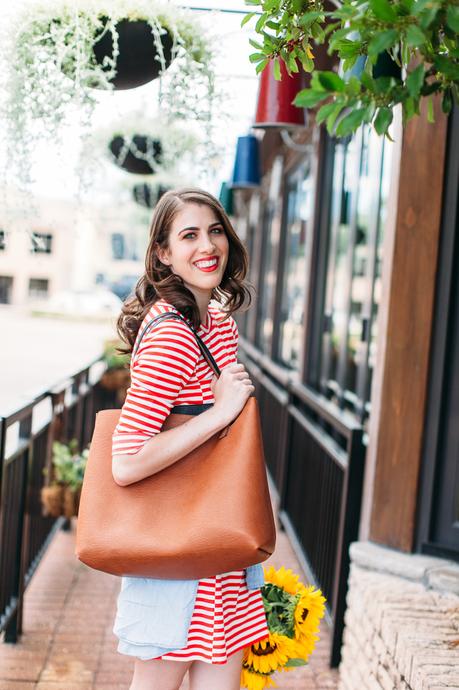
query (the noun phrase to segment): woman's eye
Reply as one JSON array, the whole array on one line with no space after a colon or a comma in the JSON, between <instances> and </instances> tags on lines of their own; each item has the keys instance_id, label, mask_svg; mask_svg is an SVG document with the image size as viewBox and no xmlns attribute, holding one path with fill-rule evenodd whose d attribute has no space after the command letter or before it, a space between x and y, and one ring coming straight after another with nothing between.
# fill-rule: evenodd
<instances>
[{"instance_id":1,"label":"woman's eye","mask_svg":"<svg viewBox=\"0 0 459 690\"><path fill-rule=\"evenodd\" d=\"M185 240L186 239L190 238L194 238L196 237L196 233L194 232L188 232L183 236ZM224 231L222 227L215 227L217 228L212 228L211 232L215 232L218 234L222 234Z\"/></svg>"}]
</instances>

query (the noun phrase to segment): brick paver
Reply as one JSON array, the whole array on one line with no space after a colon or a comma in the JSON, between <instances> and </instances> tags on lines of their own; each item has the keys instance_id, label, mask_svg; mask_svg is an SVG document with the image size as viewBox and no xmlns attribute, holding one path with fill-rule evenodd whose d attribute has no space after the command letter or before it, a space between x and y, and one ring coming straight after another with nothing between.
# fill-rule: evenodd
<instances>
[{"instance_id":1,"label":"brick paver","mask_svg":"<svg viewBox=\"0 0 459 690\"><path fill-rule=\"evenodd\" d=\"M117 640L111 631L120 583L120 578L89 569L74 557L75 523L70 532L58 532L34 575L26 592L24 609L23 634L17 645L0 643L0 690L128 690L132 675L133 659L119 654L116 650ZM338 686L338 672L328 667L329 645L329 633L326 623L322 620L320 638L308 666L273 676L280 690L327 690ZM301 574L302 582L306 581L285 533L279 530L276 551L266 563L277 568L283 565ZM186 679L181 690L189 690Z\"/></svg>"}]
</instances>

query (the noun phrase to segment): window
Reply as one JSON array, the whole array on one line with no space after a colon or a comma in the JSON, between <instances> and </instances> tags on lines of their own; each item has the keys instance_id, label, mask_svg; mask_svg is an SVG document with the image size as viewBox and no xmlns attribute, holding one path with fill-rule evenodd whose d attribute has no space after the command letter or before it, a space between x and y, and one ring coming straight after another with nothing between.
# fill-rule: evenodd
<instances>
[{"instance_id":1,"label":"window","mask_svg":"<svg viewBox=\"0 0 459 690\"><path fill-rule=\"evenodd\" d=\"M13 278L9 276L0 276L0 304L11 304L11 297L13 281Z\"/></svg>"},{"instance_id":2,"label":"window","mask_svg":"<svg viewBox=\"0 0 459 690\"><path fill-rule=\"evenodd\" d=\"M138 261L140 257L140 252L137 247L137 243L135 237L128 237L122 233L111 233L111 240L112 258L115 260L127 260Z\"/></svg>"},{"instance_id":3,"label":"window","mask_svg":"<svg viewBox=\"0 0 459 690\"><path fill-rule=\"evenodd\" d=\"M0 230L0 251L2 251L6 250L6 233L4 230Z\"/></svg>"},{"instance_id":4,"label":"window","mask_svg":"<svg viewBox=\"0 0 459 690\"><path fill-rule=\"evenodd\" d=\"M270 354L271 350L273 333L274 306L277 278L278 255L281 230L282 199L281 194L281 184L283 164L282 156L278 156L275 160L272 169L268 197L263 210L261 228L263 245L261 257L258 314L258 322L256 332L256 344L263 352Z\"/></svg>"},{"instance_id":5,"label":"window","mask_svg":"<svg viewBox=\"0 0 459 690\"><path fill-rule=\"evenodd\" d=\"M30 298L35 298L42 299L48 296L49 281L47 279L29 278L29 284L28 293Z\"/></svg>"},{"instance_id":6,"label":"window","mask_svg":"<svg viewBox=\"0 0 459 690\"><path fill-rule=\"evenodd\" d=\"M319 367L318 387L321 392L340 406L353 412L363 424L368 417L372 375L375 359L378 307L380 295L382 236L390 176L391 150L390 143L379 137L368 127L362 127L352 138L329 143L334 147L331 186L331 207L327 235L323 240L327 245L327 252L323 291L323 311L319 327Z\"/></svg>"},{"instance_id":7,"label":"window","mask_svg":"<svg viewBox=\"0 0 459 690\"><path fill-rule=\"evenodd\" d=\"M457 278L459 266L459 108L455 106L449 120L448 129L447 156L444 179L442 223L439 252L435 306L435 316L432 331L431 353L425 427L417 532L417 550L430 554L459 561L459 487L458 440L459 378L459 282Z\"/></svg>"},{"instance_id":8,"label":"window","mask_svg":"<svg viewBox=\"0 0 459 690\"><path fill-rule=\"evenodd\" d=\"M32 244L31 253L43 253L50 254L52 251L52 235L34 232L32 234Z\"/></svg>"},{"instance_id":9,"label":"window","mask_svg":"<svg viewBox=\"0 0 459 690\"><path fill-rule=\"evenodd\" d=\"M296 370L299 366L299 361L304 329L304 316L307 262L307 243L311 229L311 221L313 202L313 184L310 167L309 158L292 174L288 176L286 184L285 199L286 206L283 237L285 243L282 276L279 343L279 349L278 358L287 366Z\"/></svg>"}]
</instances>

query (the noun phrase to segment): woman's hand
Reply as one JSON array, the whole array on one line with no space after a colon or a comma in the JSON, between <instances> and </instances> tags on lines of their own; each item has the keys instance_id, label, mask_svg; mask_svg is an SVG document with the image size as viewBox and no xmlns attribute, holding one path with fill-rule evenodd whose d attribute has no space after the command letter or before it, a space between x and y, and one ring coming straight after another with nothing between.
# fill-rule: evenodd
<instances>
[{"instance_id":1,"label":"woman's hand","mask_svg":"<svg viewBox=\"0 0 459 690\"><path fill-rule=\"evenodd\" d=\"M239 415L249 397L255 390L248 373L245 369L243 364L237 363L232 363L222 369L219 379L214 375L211 383L211 387L215 400L213 410L219 413L228 425Z\"/></svg>"}]
</instances>

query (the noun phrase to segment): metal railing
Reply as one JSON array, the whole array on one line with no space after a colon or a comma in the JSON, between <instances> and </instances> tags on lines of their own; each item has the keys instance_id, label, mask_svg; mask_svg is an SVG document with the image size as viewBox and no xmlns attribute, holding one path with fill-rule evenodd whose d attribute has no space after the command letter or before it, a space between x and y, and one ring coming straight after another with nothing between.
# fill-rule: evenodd
<instances>
[{"instance_id":1,"label":"metal railing","mask_svg":"<svg viewBox=\"0 0 459 690\"><path fill-rule=\"evenodd\" d=\"M301 565L311 583L320 588L326 599L326 618L332 629L330 667L338 667L340 660L350 561L349 554L350 543L358 538L365 455L362 426L348 414L340 411L331 403L297 381L292 373L274 363L240 336L240 357L253 379L260 411L267 466L278 493L280 523L288 535Z\"/></svg>"},{"instance_id":2,"label":"metal railing","mask_svg":"<svg viewBox=\"0 0 459 690\"><path fill-rule=\"evenodd\" d=\"M40 494L46 480L44 470L51 470L52 444L54 440L67 441L77 438L80 450L86 447L91 437L96 412L100 409L118 406L97 383L107 367L100 357L91 362L72 376L53 387L39 394L25 404L0 417L0 628L6 642L16 642L22 631L22 612L24 592L53 535L58 528L68 526L68 521L62 517L56 518L44 515L42 511Z\"/></svg>"}]
</instances>

